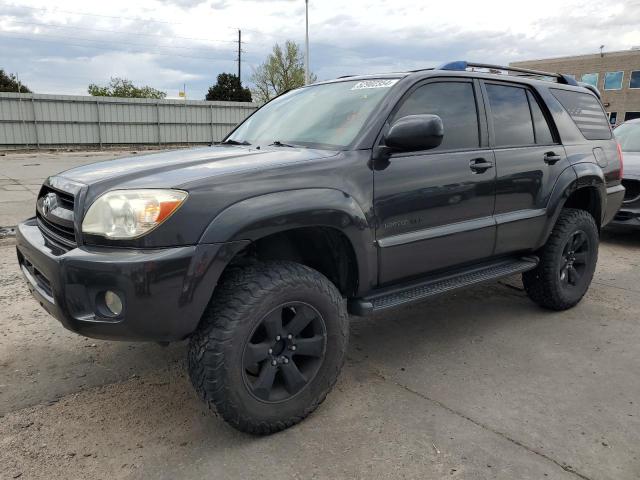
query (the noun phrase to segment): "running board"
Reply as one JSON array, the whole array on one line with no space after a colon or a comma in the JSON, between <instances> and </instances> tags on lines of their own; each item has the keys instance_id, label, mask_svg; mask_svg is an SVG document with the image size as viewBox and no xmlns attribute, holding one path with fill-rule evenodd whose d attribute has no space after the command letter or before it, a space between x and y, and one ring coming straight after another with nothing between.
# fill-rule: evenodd
<instances>
[{"instance_id":1,"label":"running board","mask_svg":"<svg viewBox=\"0 0 640 480\"><path fill-rule=\"evenodd\" d=\"M422 300L434 296L481 283L496 280L500 278L530 270L537 266L539 259L533 256L519 258L505 259L479 265L453 273L417 280L413 282L381 289L366 297L350 299L348 303L349 313L359 316L363 316L390 308Z\"/></svg>"}]
</instances>

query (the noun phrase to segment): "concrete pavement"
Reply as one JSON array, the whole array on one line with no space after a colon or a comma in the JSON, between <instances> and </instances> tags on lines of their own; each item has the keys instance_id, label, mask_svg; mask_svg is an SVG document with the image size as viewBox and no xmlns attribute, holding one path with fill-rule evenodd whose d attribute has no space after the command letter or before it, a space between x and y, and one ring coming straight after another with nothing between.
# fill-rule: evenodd
<instances>
[{"instance_id":1,"label":"concrete pavement","mask_svg":"<svg viewBox=\"0 0 640 480\"><path fill-rule=\"evenodd\" d=\"M129 149L131 150L73 151L48 151L20 152L16 153L0 151L0 228L14 226L20 221L33 216L35 199L44 180L49 176L79 165L131 155L150 153L149 150Z\"/></svg>"},{"instance_id":2,"label":"concrete pavement","mask_svg":"<svg viewBox=\"0 0 640 480\"><path fill-rule=\"evenodd\" d=\"M518 277L461 292L366 319L353 319L348 361L336 387L322 406L302 424L270 437L257 438L234 431L202 405L191 389L184 368L185 343L166 348L153 344L132 344L85 339L66 331L30 297L17 268L12 238L0 242L0 478L266 478L323 478L603 479L628 480L640 478L640 288L640 234L604 234L595 281L583 302L568 312L554 313L541 310L526 298Z\"/></svg>"}]
</instances>

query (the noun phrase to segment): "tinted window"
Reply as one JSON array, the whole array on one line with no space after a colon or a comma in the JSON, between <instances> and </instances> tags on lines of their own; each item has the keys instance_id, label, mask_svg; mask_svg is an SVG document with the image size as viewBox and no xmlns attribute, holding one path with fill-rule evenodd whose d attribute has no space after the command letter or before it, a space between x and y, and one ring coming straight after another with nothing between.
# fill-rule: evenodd
<instances>
[{"instance_id":1,"label":"tinted window","mask_svg":"<svg viewBox=\"0 0 640 480\"><path fill-rule=\"evenodd\" d=\"M471 83L453 82L441 82L428 84L418 88L408 96L395 115L394 120L408 115L423 114L434 114L441 117L444 127L444 135L442 143L437 149L462 149L479 147L478 121L473 87Z\"/></svg>"},{"instance_id":2,"label":"tinted window","mask_svg":"<svg viewBox=\"0 0 640 480\"><path fill-rule=\"evenodd\" d=\"M631 74L629 87L633 89L640 89L640 71L632 71Z\"/></svg>"},{"instance_id":3,"label":"tinted window","mask_svg":"<svg viewBox=\"0 0 640 480\"><path fill-rule=\"evenodd\" d=\"M535 144L533 126L525 89L516 87L486 84L493 122L495 142L496 146L530 145Z\"/></svg>"},{"instance_id":4,"label":"tinted window","mask_svg":"<svg viewBox=\"0 0 640 480\"><path fill-rule=\"evenodd\" d=\"M534 126L535 134L535 143L545 145L555 143L546 119L537 101L531 92L527 91L527 95L529 99Z\"/></svg>"},{"instance_id":5,"label":"tinted window","mask_svg":"<svg viewBox=\"0 0 640 480\"><path fill-rule=\"evenodd\" d=\"M592 94L552 88L551 91L572 118L585 138L589 140L611 139L611 133L607 118L597 98Z\"/></svg>"}]
</instances>

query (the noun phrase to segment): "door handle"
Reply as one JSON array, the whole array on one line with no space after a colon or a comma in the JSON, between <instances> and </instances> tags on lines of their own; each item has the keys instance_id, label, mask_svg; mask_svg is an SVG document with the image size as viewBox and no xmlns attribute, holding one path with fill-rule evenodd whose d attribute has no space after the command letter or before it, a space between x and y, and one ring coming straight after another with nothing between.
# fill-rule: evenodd
<instances>
[{"instance_id":1,"label":"door handle","mask_svg":"<svg viewBox=\"0 0 640 480\"><path fill-rule=\"evenodd\" d=\"M553 165L562 159L560 155L556 155L554 152L550 151L551 152L546 152L544 155L544 162L550 165Z\"/></svg>"},{"instance_id":2,"label":"door handle","mask_svg":"<svg viewBox=\"0 0 640 480\"><path fill-rule=\"evenodd\" d=\"M469 166L472 171L477 174L483 173L490 169L494 166L492 162L489 162L482 158L471 159Z\"/></svg>"}]
</instances>

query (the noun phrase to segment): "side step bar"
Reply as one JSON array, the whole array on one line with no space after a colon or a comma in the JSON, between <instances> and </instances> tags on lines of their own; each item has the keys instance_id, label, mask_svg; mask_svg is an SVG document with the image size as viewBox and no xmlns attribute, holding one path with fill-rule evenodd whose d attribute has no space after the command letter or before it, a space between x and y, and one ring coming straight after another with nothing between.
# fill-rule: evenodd
<instances>
[{"instance_id":1,"label":"side step bar","mask_svg":"<svg viewBox=\"0 0 640 480\"><path fill-rule=\"evenodd\" d=\"M380 289L366 297L350 299L348 303L348 309L351 314L361 316L417 301L458 289L497 279L530 270L537 266L539 259L533 255L527 257L506 259L478 265L453 273L420 279L410 283Z\"/></svg>"}]
</instances>

